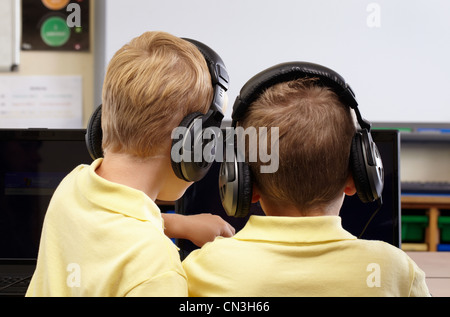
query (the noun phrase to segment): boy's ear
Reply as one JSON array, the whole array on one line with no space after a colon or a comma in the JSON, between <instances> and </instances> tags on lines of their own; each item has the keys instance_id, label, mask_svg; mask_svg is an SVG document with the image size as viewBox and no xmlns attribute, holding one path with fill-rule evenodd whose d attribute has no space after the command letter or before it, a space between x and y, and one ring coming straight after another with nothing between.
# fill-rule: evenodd
<instances>
[{"instance_id":1,"label":"boy's ear","mask_svg":"<svg viewBox=\"0 0 450 317\"><path fill-rule=\"evenodd\" d=\"M345 185L344 192L345 194L349 196L353 196L357 192L353 177L351 176L353 175L349 175L349 176Z\"/></svg>"},{"instance_id":2,"label":"boy's ear","mask_svg":"<svg viewBox=\"0 0 450 317\"><path fill-rule=\"evenodd\" d=\"M251 202L254 203L258 202L260 199L260 195L259 191L255 185L253 184L252 194L252 198Z\"/></svg>"}]
</instances>

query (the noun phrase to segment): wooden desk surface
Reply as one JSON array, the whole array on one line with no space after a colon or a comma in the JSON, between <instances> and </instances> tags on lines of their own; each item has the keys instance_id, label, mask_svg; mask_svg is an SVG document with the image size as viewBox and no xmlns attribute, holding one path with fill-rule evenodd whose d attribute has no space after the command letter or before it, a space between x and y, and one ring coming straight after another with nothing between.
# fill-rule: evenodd
<instances>
[{"instance_id":1,"label":"wooden desk surface","mask_svg":"<svg viewBox=\"0 0 450 317\"><path fill-rule=\"evenodd\" d=\"M429 289L433 297L450 297L450 252L406 252L414 261L426 274L426 281Z\"/></svg>"},{"instance_id":2,"label":"wooden desk surface","mask_svg":"<svg viewBox=\"0 0 450 317\"><path fill-rule=\"evenodd\" d=\"M438 208L450 208L450 195L428 195L430 196L424 195L401 195L401 203L402 207L419 208L428 208L431 206Z\"/></svg>"}]
</instances>

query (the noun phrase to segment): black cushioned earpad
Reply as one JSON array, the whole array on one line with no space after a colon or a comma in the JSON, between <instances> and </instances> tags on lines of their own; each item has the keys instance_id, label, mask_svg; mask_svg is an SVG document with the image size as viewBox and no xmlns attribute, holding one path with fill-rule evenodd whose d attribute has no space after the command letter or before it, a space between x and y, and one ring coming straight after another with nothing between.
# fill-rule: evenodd
<instances>
[{"instance_id":1,"label":"black cushioned earpad","mask_svg":"<svg viewBox=\"0 0 450 317\"><path fill-rule=\"evenodd\" d=\"M245 162L237 162L238 172L238 196L236 209L234 217L243 217L247 216L250 208L252 197L253 186L250 168Z\"/></svg>"},{"instance_id":2,"label":"black cushioned earpad","mask_svg":"<svg viewBox=\"0 0 450 317\"><path fill-rule=\"evenodd\" d=\"M186 162L182 161L180 162L175 162L172 157L171 162L172 168L176 176L181 179L188 181L190 181L190 175L186 175L183 171L183 164L187 163L188 164L193 164L193 156L191 162ZM187 115L181 122L178 127L182 127L189 128L193 123L196 118L200 118L203 114L199 112L195 112ZM172 140L172 148L178 142L183 142L183 136L182 135ZM186 130L189 132L184 137L191 137L191 133L194 131ZM183 157L183 146L180 149L180 156ZM192 146L195 144L191 144Z\"/></svg>"},{"instance_id":3,"label":"black cushioned earpad","mask_svg":"<svg viewBox=\"0 0 450 317\"><path fill-rule=\"evenodd\" d=\"M97 159L103 157L102 142L101 114L102 106L101 104L93 113L88 123L86 132L85 136L86 144L88 151L92 159Z\"/></svg>"},{"instance_id":4,"label":"black cushioned earpad","mask_svg":"<svg viewBox=\"0 0 450 317\"><path fill-rule=\"evenodd\" d=\"M362 134L357 132L352 139L352 143L350 157L350 165L352 174L357 192L358 196L362 202L366 203L373 201L372 192L368 178L367 171L365 164L364 151L362 143Z\"/></svg>"}]
</instances>

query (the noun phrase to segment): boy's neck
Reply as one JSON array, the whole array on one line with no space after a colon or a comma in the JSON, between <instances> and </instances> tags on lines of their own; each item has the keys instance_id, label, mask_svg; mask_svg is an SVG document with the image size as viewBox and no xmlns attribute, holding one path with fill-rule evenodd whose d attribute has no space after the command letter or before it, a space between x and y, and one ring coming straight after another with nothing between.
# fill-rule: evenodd
<instances>
[{"instance_id":1,"label":"boy's neck","mask_svg":"<svg viewBox=\"0 0 450 317\"><path fill-rule=\"evenodd\" d=\"M108 153L104 158L100 166L97 168L96 173L101 177L109 181L117 183L142 191L154 201L155 201L163 184L164 177L165 173L167 176L166 165L167 158L163 156L158 156L142 159L127 154L117 153Z\"/></svg>"},{"instance_id":2,"label":"boy's neck","mask_svg":"<svg viewBox=\"0 0 450 317\"><path fill-rule=\"evenodd\" d=\"M263 198L260 199L260 203L264 213L268 216L296 217L326 216L335 216L339 215L340 209L342 205L343 201L343 195L342 199L337 199L333 202L323 207L313 208L306 210L300 210L294 206L282 206L275 204L265 202Z\"/></svg>"}]
</instances>

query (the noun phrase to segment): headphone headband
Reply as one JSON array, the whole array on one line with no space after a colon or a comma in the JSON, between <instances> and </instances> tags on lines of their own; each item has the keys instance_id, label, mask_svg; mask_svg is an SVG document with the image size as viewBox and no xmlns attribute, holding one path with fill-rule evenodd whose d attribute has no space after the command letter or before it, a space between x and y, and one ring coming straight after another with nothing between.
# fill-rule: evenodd
<instances>
[{"instance_id":1,"label":"headphone headband","mask_svg":"<svg viewBox=\"0 0 450 317\"><path fill-rule=\"evenodd\" d=\"M209 71L214 89L214 96L211 105L210 109L221 113L223 119L222 107L224 103L225 93L229 87L229 78L227 70L223 61L219 55L212 49L203 43L196 40L191 39L187 38L181 38L193 44L194 44L204 57L206 61Z\"/></svg>"},{"instance_id":2,"label":"headphone headband","mask_svg":"<svg viewBox=\"0 0 450 317\"><path fill-rule=\"evenodd\" d=\"M358 104L355 98L355 95L351 88L339 74L332 70L324 66L307 62L288 62L273 66L259 73L250 79L242 88L234 104L232 118L234 122L238 121L242 118L250 104L256 100L266 89L276 84L302 78L309 78L314 77L319 78L319 84L331 88L338 96L342 103L349 106L357 112L358 121L362 127L370 129L370 124L362 119L357 108Z\"/></svg>"}]
</instances>

